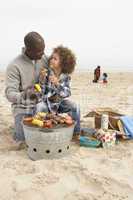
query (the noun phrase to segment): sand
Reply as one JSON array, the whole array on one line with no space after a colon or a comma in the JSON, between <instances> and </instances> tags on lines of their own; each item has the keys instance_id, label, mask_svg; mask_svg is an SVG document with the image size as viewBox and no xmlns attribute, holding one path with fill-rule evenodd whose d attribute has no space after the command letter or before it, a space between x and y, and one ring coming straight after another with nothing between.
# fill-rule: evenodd
<instances>
[{"instance_id":1,"label":"sand","mask_svg":"<svg viewBox=\"0 0 133 200\"><path fill-rule=\"evenodd\" d=\"M101 149L103 148L96 149L80 147L73 143L71 154L64 158L56 160L48 160L32 161L28 158L26 150L16 151L10 150L11 144L8 139L11 138L11 127L13 127L13 118L11 113L10 104L6 99L4 95L4 73L0 73L0 151L0 200L67 200L122 200L133 199L133 141L128 141L122 142L110 149ZM77 102L81 107L81 114L82 126L94 127L94 118L84 118L83 116L94 108L101 107L109 107L119 111L120 112L129 115L133 115L133 73L109 73L109 85L97 84L92 84L93 74L89 73L78 73L73 74L72 81L72 100Z\"/></svg>"}]
</instances>

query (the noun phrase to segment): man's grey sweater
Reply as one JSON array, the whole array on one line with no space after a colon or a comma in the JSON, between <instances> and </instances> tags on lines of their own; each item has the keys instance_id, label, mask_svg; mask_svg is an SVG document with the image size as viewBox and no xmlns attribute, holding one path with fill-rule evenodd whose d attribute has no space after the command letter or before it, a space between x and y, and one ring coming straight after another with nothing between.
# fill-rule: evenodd
<instances>
[{"instance_id":1,"label":"man's grey sweater","mask_svg":"<svg viewBox=\"0 0 133 200\"><path fill-rule=\"evenodd\" d=\"M6 75L6 86L5 93L7 98L12 104L12 110L14 115L16 116L17 114L24 113L31 114L35 106L34 102L28 99L23 99L23 93L25 89L29 86L31 86L39 74L39 71L41 67L49 65L47 63L47 59L45 56L40 60L36 61L36 63L35 63L24 54L21 54L10 63L7 68Z\"/></svg>"}]
</instances>

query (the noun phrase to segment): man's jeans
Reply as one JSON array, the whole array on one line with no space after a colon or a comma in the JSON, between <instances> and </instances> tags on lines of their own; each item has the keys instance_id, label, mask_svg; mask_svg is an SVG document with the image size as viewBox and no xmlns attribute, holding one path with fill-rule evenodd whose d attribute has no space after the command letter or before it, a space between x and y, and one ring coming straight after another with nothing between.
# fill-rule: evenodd
<instances>
[{"instance_id":1,"label":"man's jeans","mask_svg":"<svg viewBox=\"0 0 133 200\"><path fill-rule=\"evenodd\" d=\"M22 123L23 117L30 116L32 115L22 113L17 115L16 114L14 121L15 119L15 132L13 136L14 140L19 141L25 141L25 139Z\"/></svg>"}]
</instances>

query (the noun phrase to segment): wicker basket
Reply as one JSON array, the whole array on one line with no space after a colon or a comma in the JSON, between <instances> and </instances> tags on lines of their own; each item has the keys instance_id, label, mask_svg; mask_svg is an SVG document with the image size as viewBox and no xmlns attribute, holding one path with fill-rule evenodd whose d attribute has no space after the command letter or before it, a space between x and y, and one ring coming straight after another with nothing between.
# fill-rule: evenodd
<instances>
[{"instance_id":1,"label":"wicker basket","mask_svg":"<svg viewBox=\"0 0 133 200\"><path fill-rule=\"evenodd\" d=\"M61 127L61 126L51 129L42 128L36 127L32 127L23 124L24 133L26 142L28 146L28 154L29 156L32 160L47 159L59 158L64 156L68 154L70 150L70 142L72 138L73 134L74 126L76 125L72 124L74 125L67 127Z\"/></svg>"}]
</instances>

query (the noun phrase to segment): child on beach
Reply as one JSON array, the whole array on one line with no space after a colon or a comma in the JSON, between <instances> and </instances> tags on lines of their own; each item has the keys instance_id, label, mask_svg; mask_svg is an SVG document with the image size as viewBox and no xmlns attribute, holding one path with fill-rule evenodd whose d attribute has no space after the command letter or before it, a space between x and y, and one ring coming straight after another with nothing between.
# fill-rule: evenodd
<instances>
[{"instance_id":1,"label":"child on beach","mask_svg":"<svg viewBox=\"0 0 133 200\"><path fill-rule=\"evenodd\" d=\"M108 76L107 73L103 73L102 77L103 83L107 83L108 82L107 79Z\"/></svg>"},{"instance_id":2,"label":"child on beach","mask_svg":"<svg viewBox=\"0 0 133 200\"><path fill-rule=\"evenodd\" d=\"M59 47L54 48L53 52L49 60L49 66L47 69L43 68L40 72L39 82L41 86L43 94L41 102L37 104L36 108L36 112L41 112L62 113L69 113L76 122L75 128L74 131L74 135L78 135L80 132L80 111L76 104L71 102L68 98L71 94L70 83L70 79L71 81L70 75L74 70L76 63L76 59L74 55L71 50L67 48L62 46L57 46Z\"/></svg>"}]
</instances>

